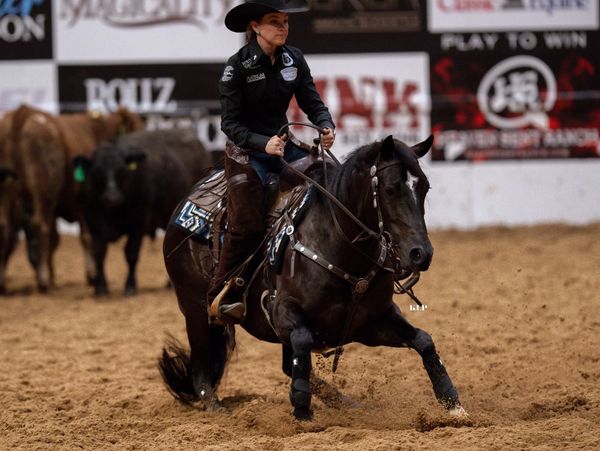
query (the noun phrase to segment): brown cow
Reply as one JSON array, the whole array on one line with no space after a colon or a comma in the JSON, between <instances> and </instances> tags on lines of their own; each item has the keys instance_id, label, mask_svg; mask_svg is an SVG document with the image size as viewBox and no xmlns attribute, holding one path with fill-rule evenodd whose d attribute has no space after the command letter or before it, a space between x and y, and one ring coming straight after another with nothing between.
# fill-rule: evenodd
<instances>
[{"instance_id":1,"label":"brown cow","mask_svg":"<svg viewBox=\"0 0 600 451\"><path fill-rule=\"evenodd\" d=\"M5 279L6 267L8 260L16 242L17 233L21 226L21 220L22 216L19 209L20 205L16 201L19 188L12 148L11 137L12 120L13 112L7 112L0 120L0 293L4 293L6 284Z\"/></svg>"},{"instance_id":2,"label":"brown cow","mask_svg":"<svg viewBox=\"0 0 600 451\"><path fill-rule=\"evenodd\" d=\"M27 239L28 257L36 272L37 284L40 291L45 292L53 283L52 257L58 243L58 234L56 228L56 218L61 217L69 221L78 221L81 229L80 237L84 248L87 280L91 283L95 276L91 237L78 201L78 186L73 177L72 159L76 155L90 155L102 141L115 138L120 133L143 129L143 124L139 117L124 109L105 115L90 113L67 114L55 116L28 106L21 106L10 115L10 123L8 152L14 160L14 167L18 181L20 202L23 210L23 226ZM1 216L8 217L8 212L2 212Z\"/></svg>"}]
</instances>

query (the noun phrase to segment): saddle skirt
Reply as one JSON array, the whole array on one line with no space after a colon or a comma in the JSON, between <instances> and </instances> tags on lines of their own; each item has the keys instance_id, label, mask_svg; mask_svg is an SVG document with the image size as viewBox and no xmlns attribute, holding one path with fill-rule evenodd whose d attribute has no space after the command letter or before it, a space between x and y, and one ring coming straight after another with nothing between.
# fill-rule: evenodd
<instances>
[{"instance_id":1,"label":"saddle skirt","mask_svg":"<svg viewBox=\"0 0 600 451\"><path fill-rule=\"evenodd\" d=\"M219 170L197 183L186 200L180 204L172 217L172 224L189 233L189 238L206 245L210 248L214 255L219 255L222 246L224 234L227 229L227 181L224 175L224 170ZM284 252L290 240L291 235L302 219L310 201L312 189L307 185L296 185L293 189L279 194L266 219L266 228L265 249L267 260L276 272L280 271Z\"/></svg>"},{"instance_id":2,"label":"saddle skirt","mask_svg":"<svg viewBox=\"0 0 600 451\"><path fill-rule=\"evenodd\" d=\"M179 205L172 218L172 224L189 233L189 238L213 248L220 248L222 239L215 243L213 237L222 237L225 225L227 183L223 170L219 170L204 179L200 180L193 188L187 199Z\"/></svg>"}]
</instances>

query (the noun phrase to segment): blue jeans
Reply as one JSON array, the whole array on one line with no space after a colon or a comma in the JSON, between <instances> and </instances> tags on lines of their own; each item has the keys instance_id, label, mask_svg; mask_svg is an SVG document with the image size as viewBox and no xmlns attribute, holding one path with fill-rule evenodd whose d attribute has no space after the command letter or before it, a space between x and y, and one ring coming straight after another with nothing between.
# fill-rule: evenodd
<instances>
[{"instance_id":1,"label":"blue jeans","mask_svg":"<svg viewBox=\"0 0 600 451\"><path fill-rule=\"evenodd\" d=\"M275 182L278 178L284 166L283 165L277 156L257 152L251 155L249 161L250 165L254 168L260 179L263 185ZM284 151L284 159L286 162L291 163L299 159L308 155L307 151L288 141L285 146Z\"/></svg>"}]
</instances>

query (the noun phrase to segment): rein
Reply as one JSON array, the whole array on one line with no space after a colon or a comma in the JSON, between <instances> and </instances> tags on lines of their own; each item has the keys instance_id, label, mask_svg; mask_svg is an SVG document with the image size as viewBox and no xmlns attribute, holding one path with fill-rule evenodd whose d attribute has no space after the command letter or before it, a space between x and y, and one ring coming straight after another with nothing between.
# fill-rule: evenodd
<instances>
[{"instance_id":1,"label":"rein","mask_svg":"<svg viewBox=\"0 0 600 451\"><path fill-rule=\"evenodd\" d=\"M353 276L324 259L293 238L293 230L291 237L294 250L351 284L352 288L352 300L348 314L346 318L338 346L333 351L334 356L332 371L336 372L343 349L343 343L347 340L351 323L354 317L360 300L369 288L370 283L376 275L379 269L386 271L393 272L394 270L383 266L388 254L392 260L397 260L393 247L393 241L390 233L384 230L383 216L378 200L378 173L387 168L400 164L400 161L393 161L379 166L379 155L370 170L373 205L377 212L379 233L377 233L367 226L358 218L336 197L324 187L313 179L294 168L281 157L279 159L284 166L320 191L329 200L328 205L336 228L340 236L363 256L374 264L373 268L363 277ZM311 124L296 122L290 122L280 128L278 135L282 136L285 129L292 125L306 126L317 130L319 134L319 144L321 151L325 183L327 187L327 170L325 156L325 150L340 167L341 163L335 158L330 150L323 147L321 137L323 129ZM360 240L363 233L379 242L379 257L376 262L369 256L356 247L355 242ZM354 239L350 240L340 225L332 203L337 207L362 230ZM412 287L419 281L419 274L414 272L404 287L398 280L394 281L394 293L407 294L420 306L422 305L412 291ZM327 357L331 356L331 352L322 354Z\"/></svg>"}]
</instances>

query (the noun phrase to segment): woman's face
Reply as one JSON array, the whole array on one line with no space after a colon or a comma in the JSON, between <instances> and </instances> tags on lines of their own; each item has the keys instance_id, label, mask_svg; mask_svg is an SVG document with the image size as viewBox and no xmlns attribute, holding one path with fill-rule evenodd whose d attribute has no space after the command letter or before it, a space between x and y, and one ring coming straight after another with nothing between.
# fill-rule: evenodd
<instances>
[{"instance_id":1,"label":"woman's face","mask_svg":"<svg viewBox=\"0 0 600 451\"><path fill-rule=\"evenodd\" d=\"M252 22L253 29L257 32L258 36L271 45L277 47L285 44L288 34L288 14L284 13L269 13L264 16L257 22Z\"/></svg>"}]
</instances>

